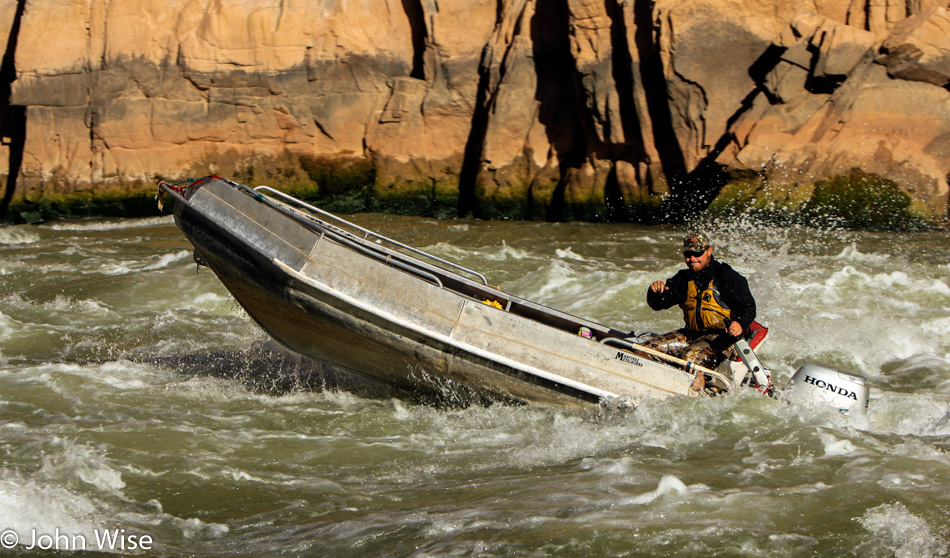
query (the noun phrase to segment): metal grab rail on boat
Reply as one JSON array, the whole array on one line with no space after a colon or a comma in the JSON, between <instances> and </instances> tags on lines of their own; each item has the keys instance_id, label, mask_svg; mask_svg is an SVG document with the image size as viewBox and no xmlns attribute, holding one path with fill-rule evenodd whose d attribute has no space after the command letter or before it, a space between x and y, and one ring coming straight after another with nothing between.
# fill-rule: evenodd
<instances>
[{"instance_id":1,"label":"metal grab rail on boat","mask_svg":"<svg viewBox=\"0 0 950 558\"><path fill-rule=\"evenodd\" d=\"M410 265L393 258L388 254L383 255L382 253L375 252L358 243L352 241L344 237L336 237L334 241L341 243L367 256L375 259L431 282L440 288L444 288L442 281L435 275L426 271Z\"/></svg>"},{"instance_id":2,"label":"metal grab rail on boat","mask_svg":"<svg viewBox=\"0 0 950 558\"><path fill-rule=\"evenodd\" d=\"M696 370L722 381L730 390L733 386L733 382L724 375L710 369L659 351L615 337L609 337L602 340L600 343L611 346L615 346L630 351L639 351L654 356L685 368L687 372Z\"/></svg>"},{"instance_id":3,"label":"metal grab rail on boat","mask_svg":"<svg viewBox=\"0 0 950 558\"><path fill-rule=\"evenodd\" d=\"M313 213L326 217L346 226L364 233L363 239L367 241L370 236L429 259L457 270L477 277L483 285L488 286L488 281L483 275L475 271L399 242L359 226L337 216L320 209L299 199L274 189L268 186L258 186L252 190L257 193L265 192L287 202L296 205Z\"/></svg>"}]
</instances>

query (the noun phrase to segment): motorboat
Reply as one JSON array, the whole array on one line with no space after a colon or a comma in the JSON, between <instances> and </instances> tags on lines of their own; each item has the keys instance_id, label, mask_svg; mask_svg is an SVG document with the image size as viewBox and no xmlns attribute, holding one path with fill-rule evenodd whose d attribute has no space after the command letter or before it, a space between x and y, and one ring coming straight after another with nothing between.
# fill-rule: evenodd
<instances>
[{"instance_id":1,"label":"motorboat","mask_svg":"<svg viewBox=\"0 0 950 558\"><path fill-rule=\"evenodd\" d=\"M173 198L176 224L193 245L195 261L210 268L253 320L276 341L295 352L342 369L416 393L437 395L451 393L456 401L532 403L585 408L602 404L635 405L645 398L698 397L724 394L745 383L765 393L772 390L770 374L754 355L755 337L736 346L739 357L712 370L650 348L631 335L500 290L480 273L369 230L268 186L254 188L215 176L159 185L159 206L165 193Z\"/></svg>"}]
</instances>

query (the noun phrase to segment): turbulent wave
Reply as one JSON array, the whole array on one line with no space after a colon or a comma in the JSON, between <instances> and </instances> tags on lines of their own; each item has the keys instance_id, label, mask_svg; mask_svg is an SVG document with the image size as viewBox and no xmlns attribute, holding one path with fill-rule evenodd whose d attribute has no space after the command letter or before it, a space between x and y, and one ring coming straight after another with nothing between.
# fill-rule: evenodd
<instances>
[{"instance_id":1,"label":"turbulent wave","mask_svg":"<svg viewBox=\"0 0 950 558\"><path fill-rule=\"evenodd\" d=\"M646 400L634 409L607 407L581 414L534 406L425 405L350 373L327 369L276 349L208 271L195 267L189 246L166 217L150 223L96 222L29 228L0 241L0 453L0 531L13 528L24 541L31 532L82 534L89 540L106 527L154 537L160 555L297 556L601 555L942 556L948 549L950 438L950 264L950 243L933 233L897 235L769 228L742 221L711 227L717 255L747 275L771 334L758 356L783 380L804 361L826 362L867 375L873 388L868 414L839 415L742 391L709 400ZM365 215L366 224L480 271L510 292L616 327L639 331L668 331L682 322L676 309L654 314L644 303L646 286L679 270L678 228L597 225L437 222Z\"/></svg>"},{"instance_id":2,"label":"turbulent wave","mask_svg":"<svg viewBox=\"0 0 950 558\"><path fill-rule=\"evenodd\" d=\"M41 236L27 227L21 226L19 227L6 227L0 228L0 245L11 245L32 244L40 241Z\"/></svg>"},{"instance_id":3,"label":"turbulent wave","mask_svg":"<svg viewBox=\"0 0 950 558\"><path fill-rule=\"evenodd\" d=\"M171 215L160 217L133 219L121 219L110 221L91 220L59 223L56 222L40 226L53 231L71 231L75 232L94 231L117 231L162 226L166 226L174 222L174 217Z\"/></svg>"}]
</instances>

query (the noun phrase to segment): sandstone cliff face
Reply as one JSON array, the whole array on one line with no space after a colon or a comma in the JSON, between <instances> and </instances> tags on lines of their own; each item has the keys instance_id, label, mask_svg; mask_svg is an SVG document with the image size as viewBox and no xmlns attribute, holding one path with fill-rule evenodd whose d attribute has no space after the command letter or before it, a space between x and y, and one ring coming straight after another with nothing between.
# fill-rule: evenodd
<instances>
[{"instance_id":1,"label":"sandstone cliff face","mask_svg":"<svg viewBox=\"0 0 950 558\"><path fill-rule=\"evenodd\" d=\"M418 199L433 212L553 218L626 219L648 215L666 198L669 209L700 208L713 197L730 172L760 177L793 195L807 196L810 182L857 168L894 180L934 215L946 216L950 163L950 17L942 0L492 0L0 0L0 39L6 47L0 78L0 178L6 177L4 203L62 192L132 192L153 188L155 181L216 173L254 182L288 186L310 184L317 169L356 165L368 170L352 189L371 183L375 199Z\"/></svg>"},{"instance_id":2,"label":"sandstone cliff face","mask_svg":"<svg viewBox=\"0 0 950 558\"><path fill-rule=\"evenodd\" d=\"M799 14L773 43L774 65L760 79L760 93L732 127L732 143L719 155L719 161L731 168L743 168L762 173L778 184L788 185L788 196L806 197L811 183L820 178L847 173L853 166L892 179L912 191L916 199L942 212L946 211L948 160L950 149L950 95L947 89L950 61L945 47L950 45L950 21L945 8L933 8L887 27L891 32L880 35L812 13Z\"/></svg>"}]
</instances>

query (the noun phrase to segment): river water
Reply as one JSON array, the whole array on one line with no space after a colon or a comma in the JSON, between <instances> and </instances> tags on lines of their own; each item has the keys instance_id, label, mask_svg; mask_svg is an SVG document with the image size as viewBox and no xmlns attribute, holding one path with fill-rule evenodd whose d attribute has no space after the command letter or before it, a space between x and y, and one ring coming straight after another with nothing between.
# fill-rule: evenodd
<instances>
[{"instance_id":1,"label":"river water","mask_svg":"<svg viewBox=\"0 0 950 558\"><path fill-rule=\"evenodd\" d=\"M167 556L942 556L950 552L950 237L944 232L903 234L781 229L740 222L712 225L718 256L747 275L770 335L758 354L782 384L805 362L821 362L861 373L871 381L872 397L867 415L847 416L791 405L744 390L714 399L645 401L637 409L577 413L533 406L440 408L415 404L371 385L277 352L206 267L197 271L187 242L169 218L68 222L0 228L0 550L25 556L46 548ZM643 300L648 283L671 275L683 265L676 247L682 228L616 225L454 221L358 214L356 222L476 269L506 290L621 329L660 332L681 324L677 311L651 312Z\"/></svg>"}]
</instances>

